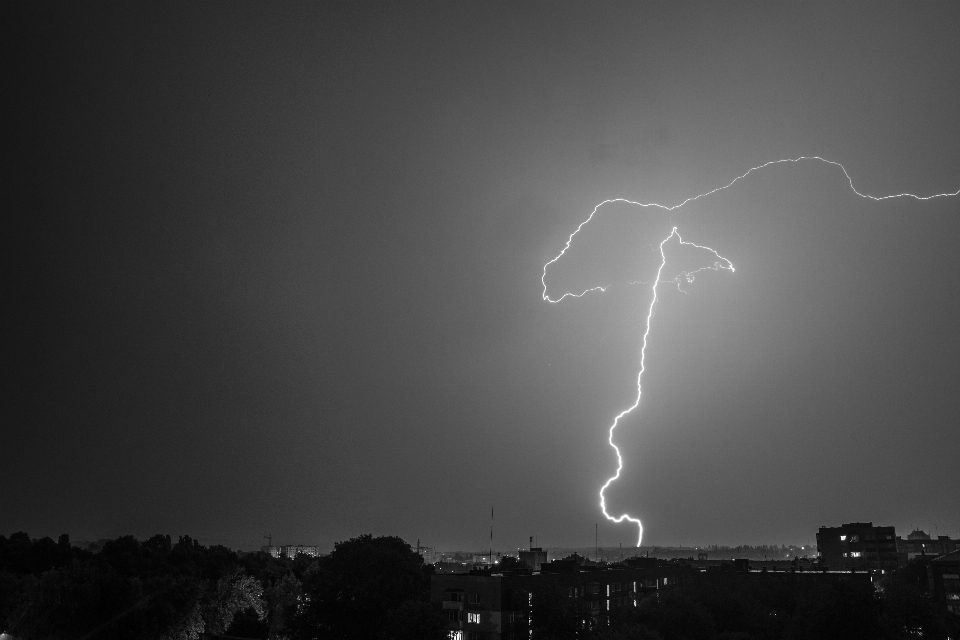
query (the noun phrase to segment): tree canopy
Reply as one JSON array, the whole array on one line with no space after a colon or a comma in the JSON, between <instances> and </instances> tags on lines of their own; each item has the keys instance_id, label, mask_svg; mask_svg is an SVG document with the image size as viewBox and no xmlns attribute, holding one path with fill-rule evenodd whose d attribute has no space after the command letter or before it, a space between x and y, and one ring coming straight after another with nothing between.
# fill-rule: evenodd
<instances>
[{"instance_id":1,"label":"tree canopy","mask_svg":"<svg viewBox=\"0 0 960 640\"><path fill-rule=\"evenodd\" d=\"M368 534L337 543L330 555L321 559L315 570L306 577L303 587L304 603L294 625L299 638L329 638L333 640L374 640L387 637L405 637L411 624L421 627L422 638L439 637L441 626L439 612L433 617L428 609L415 603L427 604L432 567L424 565L422 558L412 550L409 544L394 536L373 537Z\"/></svg>"}]
</instances>

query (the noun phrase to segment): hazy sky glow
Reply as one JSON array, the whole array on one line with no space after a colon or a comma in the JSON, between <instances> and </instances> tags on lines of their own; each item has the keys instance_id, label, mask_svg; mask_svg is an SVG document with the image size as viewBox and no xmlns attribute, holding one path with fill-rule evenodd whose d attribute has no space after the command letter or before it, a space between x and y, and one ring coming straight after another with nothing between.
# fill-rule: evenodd
<instances>
[{"instance_id":1,"label":"hazy sky glow","mask_svg":"<svg viewBox=\"0 0 960 640\"><path fill-rule=\"evenodd\" d=\"M635 544L636 525L604 523L596 493L617 467L606 437L613 416L632 404L651 287L662 241L675 225L685 241L711 247L737 267L658 289L639 408L615 432L625 468L605 494L612 511L642 518L645 544L808 543L819 526L860 520L959 536L960 438L960 198L871 200L856 196L839 167L818 162L777 164L673 212L609 203L545 275L550 292L609 288L551 305L543 300L543 269L598 203L613 198L672 205L720 186L768 161L814 154L843 164L860 193L927 195L960 189L960 47L957 3L538 3L498 4L245 4L68 6L13 16L17 30L13 254L7 300L13 385L4 430L0 531L93 538L162 532L251 549L269 532L277 543L328 544L369 531L445 548L486 547L491 503L497 511L495 547L591 545L597 521L602 545Z\"/></svg>"}]
</instances>

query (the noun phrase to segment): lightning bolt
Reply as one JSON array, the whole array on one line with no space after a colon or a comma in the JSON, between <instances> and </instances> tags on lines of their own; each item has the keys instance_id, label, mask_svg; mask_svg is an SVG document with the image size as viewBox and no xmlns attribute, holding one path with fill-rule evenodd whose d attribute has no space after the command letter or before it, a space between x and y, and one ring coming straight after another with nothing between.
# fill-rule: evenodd
<instances>
[{"instance_id":1,"label":"lightning bolt","mask_svg":"<svg viewBox=\"0 0 960 640\"><path fill-rule=\"evenodd\" d=\"M713 266L701 268L691 272L684 272L675 278L679 289L681 277L688 282L693 282L694 274L705 269L715 270L720 269L727 269L734 273L734 267L729 261L710 248L683 241L678 232L677 227L673 227L671 233L661 241L660 246L661 262L652 289L653 295L648 310L646 321L646 327L642 341L640 368L637 378L637 395L634 403L615 417L608 434L608 442L615 451L617 458L617 469L615 475L608 479L599 492L601 509L605 517L614 522L621 523L626 520L637 524L639 530L637 547L641 545L643 530L641 521L626 514L614 517L607 512L604 493L610 484L618 479L623 466L622 456L619 449L613 441L613 434L621 418L631 412L639 406L642 393L641 379L645 369L645 353L648 341L654 309L658 298L657 290L659 283L663 281L661 276L663 269L666 264L666 255L664 251L664 245L675 235L681 244L711 251L717 259Z\"/></svg>"},{"instance_id":2,"label":"lightning bolt","mask_svg":"<svg viewBox=\"0 0 960 640\"><path fill-rule=\"evenodd\" d=\"M878 196L863 193L857 190L848 171L841 163L816 156L799 156L801 157L775 160L757 166L736 177L727 184L688 198L675 205L665 205L657 203L642 203L622 198L604 200L595 206L589 215L571 234L560 253L544 265L541 280L543 287L542 299L553 304L558 303L568 297L580 297L594 291L605 292L611 285L592 287L579 292L566 292L554 299L548 295L545 279L548 267L562 258L570 247L574 238L596 215L602 206L613 203L631 204L642 208L653 207L669 212L675 211L690 203L727 189L753 173L778 164L814 161L836 166L842 171L853 193L862 198L877 201L899 198L911 198L923 200L960 195L960 190L923 196L907 193ZM652 297L648 310L640 355L640 366L637 378L637 395L633 404L616 415L608 431L608 443L614 449L617 459L616 473L605 482L599 492L601 512L609 520L616 523L627 521L637 524L639 530L637 546L641 546L643 531L641 520L625 513L615 517L608 513L604 495L607 488L619 478L623 465L622 454L613 440L614 433L621 419L639 406L642 394L642 377L645 370L645 353L649 338L654 310L658 299L657 287L662 280L662 271L667 262L663 246L676 235L681 245L687 245L712 252L717 259L712 266L704 267L691 272L682 272L667 282L676 282L678 289L685 293L681 286L683 280L693 282L695 274L706 269L713 270L726 269L734 273L733 264L710 248L682 241L677 228L673 227L670 234L659 243L661 262L652 286ZM641 282L632 282L629 284L646 284Z\"/></svg>"}]
</instances>

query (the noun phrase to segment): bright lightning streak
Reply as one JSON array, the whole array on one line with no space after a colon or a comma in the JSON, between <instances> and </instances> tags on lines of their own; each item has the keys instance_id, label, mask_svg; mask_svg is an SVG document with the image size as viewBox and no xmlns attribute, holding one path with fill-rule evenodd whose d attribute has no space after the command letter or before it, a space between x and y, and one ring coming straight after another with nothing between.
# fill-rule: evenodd
<instances>
[{"instance_id":1,"label":"bright lightning streak","mask_svg":"<svg viewBox=\"0 0 960 640\"><path fill-rule=\"evenodd\" d=\"M681 244L711 251L717 259L712 267L704 267L692 272L684 272L675 279L679 289L681 276L689 282L693 282L693 274L706 269L716 270L720 268L735 271L732 264L712 249L683 241L678 232L677 228L673 227L671 233L660 244L661 262L657 272L657 276L652 287L653 296L649 306L646 321L646 327L642 341L640 368L637 378L637 395L634 403L615 417L608 434L608 442L615 451L618 463L615 475L608 479L599 492L601 509L605 517L616 523L621 523L625 520L635 523L639 529L637 547L641 545L643 530L641 521L626 514L614 517L609 514L606 509L604 492L612 482L618 479L623 466L622 456L619 449L613 441L613 434L621 418L631 412L639 406L642 393L641 379L645 369L645 355L654 309L658 298L657 289L661 279L663 269L666 264L666 255L664 251L664 245L675 235Z\"/></svg>"},{"instance_id":2,"label":"bright lightning streak","mask_svg":"<svg viewBox=\"0 0 960 640\"><path fill-rule=\"evenodd\" d=\"M729 188L752 173L773 165L785 163L797 163L808 160L817 161L839 167L846 178L851 190L859 197L876 201L905 197L923 200L960 195L960 190L926 196L904 193L882 196L875 196L859 192L855 187L852 179L845 167L840 163L817 156L801 156L796 158L771 161L750 169L727 184L698 195L687 198L678 204L670 206L654 203L642 203L622 198L608 199L596 205L589 215L570 235L564 247L558 255L544 265L541 281L543 286L542 299L551 303L558 303L567 297L580 297L592 291L606 292L610 285L589 288L579 293L567 292L555 299L549 297L545 280L547 268L565 255L575 237L594 217L603 205L619 202L644 207L653 207L670 212L679 209L689 203ZM711 248L684 242L678 232L677 228L673 227L671 233L660 242L661 263L652 287L653 296L648 311L641 349L640 368L637 378L637 394L635 402L616 416L608 432L608 442L617 455L617 469L615 475L609 478L599 491L601 510L605 517L615 523L627 521L637 524L639 530L637 547L642 543L643 527L640 520L625 513L615 518L607 512L604 491L618 478L623 467L623 460L619 449L613 441L613 434L621 419L639 406L642 393L642 376L645 370L645 357L654 309L658 298L657 287L661 280L662 272L666 262L665 245L675 234L681 245L689 245L712 252L718 260L712 266L700 268L692 272L683 272L669 281L675 281L679 290L685 293L681 287L682 279L689 283L694 281L694 274L705 269L715 270L724 269L735 270L732 264ZM646 284L641 282L632 282L629 284Z\"/></svg>"},{"instance_id":3,"label":"bright lightning streak","mask_svg":"<svg viewBox=\"0 0 960 640\"><path fill-rule=\"evenodd\" d=\"M547 293L547 287L545 280L547 268L561 258L570 247L574 237L579 233L581 229L591 221L601 207L607 204L619 202L635 205L641 207L653 207L670 212L681 208L687 204L706 197L729 188L752 173L774 165L786 163L798 163L804 161L817 161L835 166L840 168L847 180L851 190L859 197L876 201L905 197L923 200L960 195L960 189L954 192L942 193L926 196L918 196L913 194L905 193L883 196L875 196L859 192L854 186L853 181L847 170L841 163L825 159L818 156L801 156L793 159L781 159L768 162L750 169L727 184L695 196L689 197L678 204L669 206L656 203L642 203L623 198L617 198L605 200L596 205L588 217L570 235L564 247L559 254L544 265L541 281L543 286L542 298L546 301L556 303L567 297L580 297L592 291L605 291L610 286L589 288L579 293L568 292L555 299L550 298Z\"/></svg>"}]
</instances>

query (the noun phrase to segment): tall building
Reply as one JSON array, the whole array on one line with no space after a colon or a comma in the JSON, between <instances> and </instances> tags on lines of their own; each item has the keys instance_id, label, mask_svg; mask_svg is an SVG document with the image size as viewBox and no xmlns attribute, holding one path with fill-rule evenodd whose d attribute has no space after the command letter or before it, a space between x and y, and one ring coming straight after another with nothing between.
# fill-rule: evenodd
<instances>
[{"instance_id":1,"label":"tall building","mask_svg":"<svg viewBox=\"0 0 960 640\"><path fill-rule=\"evenodd\" d=\"M850 523L835 527L821 527L816 537L818 555L823 563L833 570L892 570L897 568L898 564L897 542L894 527L873 526L872 522L865 523Z\"/></svg>"}]
</instances>

